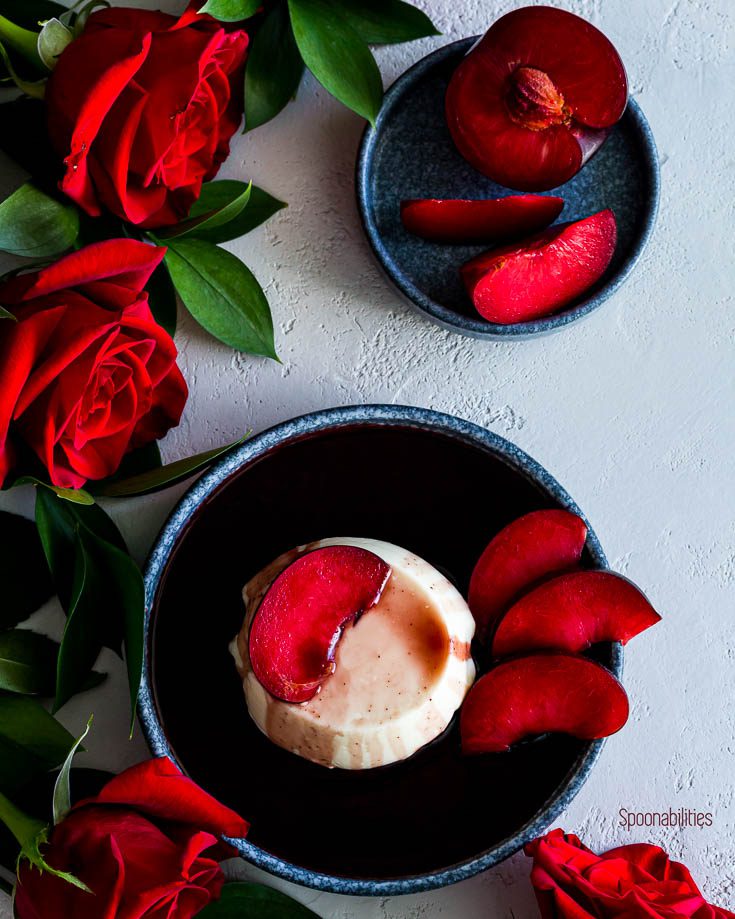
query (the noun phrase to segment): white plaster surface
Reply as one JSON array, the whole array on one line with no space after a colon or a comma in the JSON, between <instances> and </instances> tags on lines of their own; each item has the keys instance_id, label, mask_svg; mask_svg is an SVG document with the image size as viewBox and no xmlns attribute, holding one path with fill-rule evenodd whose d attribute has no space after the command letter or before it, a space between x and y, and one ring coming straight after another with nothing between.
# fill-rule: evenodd
<instances>
[{"instance_id":1,"label":"white plaster surface","mask_svg":"<svg viewBox=\"0 0 735 919\"><path fill-rule=\"evenodd\" d=\"M338 404L381 401L428 406L475 421L518 443L556 475L589 515L615 568L639 582L665 617L663 623L630 646L624 678L632 700L632 718L623 733L609 742L589 780L558 824L581 835L595 850L633 841L653 840L685 860L712 901L735 909L735 676L733 642L734 591L733 268L735 6L728 0L570 0L557 4L587 16L610 36L626 61L634 94L652 125L661 158L663 192L658 225L647 252L626 287L587 321L551 337L520 343L483 343L443 332L409 310L383 278L361 233L353 198L354 155L363 124L307 78L296 102L275 122L237 140L222 177L248 178L288 201L289 209L232 247L250 265L270 295L282 365L236 354L215 342L183 315L177 339L191 394L182 425L162 445L168 459L229 441L250 427L257 431L302 412ZM285 889L326 919L534 918L537 914L528 881L529 862L520 854L495 870L451 888L418 896L377 900L321 894L274 881L243 863L231 863L232 875L263 880ZM106 651L100 664L111 673L105 687L71 701L59 716L76 733L94 710L87 763L119 771L147 755L140 732L128 742L124 675L117 660ZM418 58L447 41L479 32L518 2L418 0L445 35L377 52L386 85ZM180 487L156 496L116 504L112 509L137 556L142 560L166 514L184 489ZM672 806L713 812L712 828L626 832L617 826L619 808L660 811ZM63 621L57 607L38 613L34 624L58 636ZM31 495L2 497L2 507L31 513ZM0 192L10 191L21 175L3 160ZM181 9L182 0L167 0L166 10Z\"/></svg>"}]
</instances>

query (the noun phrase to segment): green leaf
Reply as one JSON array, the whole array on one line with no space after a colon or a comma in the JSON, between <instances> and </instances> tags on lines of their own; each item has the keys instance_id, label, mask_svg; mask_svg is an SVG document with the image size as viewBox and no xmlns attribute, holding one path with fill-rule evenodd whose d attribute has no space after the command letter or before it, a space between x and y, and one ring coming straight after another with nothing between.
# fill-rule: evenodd
<instances>
[{"instance_id":1,"label":"green leaf","mask_svg":"<svg viewBox=\"0 0 735 919\"><path fill-rule=\"evenodd\" d=\"M60 601L67 614L72 610L76 587L75 578L82 575L77 570L80 554L79 532L83 528L127 554L127 549L121 534L109 516L97 505L88 506L70 504L57 498L52 492L38 488L36 496L36 520L39 533ZM123 620L110 615L96 616L90 610L94 632L94 638L119 653L123 640ZM78 689L88 688L89 684L86 680ZM101 621L100 631L95 627Z\"/></svg>"},{"instance_id":2,"label":"green leaf","mask_svg":"<svg viewBox=\"0 0 735 919\"><path fill-rule=\"evenodd\" d=\"M266 297L252 273L236 256L204 240L173 240L170 245L166 257L166 262L176 289L187 308L197 321L217 339L241 351L277 359L274 343L272 318Z\"/></svg>"},{"instance_id":3,"label":"green leaf","mask_svg":"<svg viewBox=\"0 0 735 919\"><path fill-rule=\"evenodd\" d=\"M34 777L42 774L62 763L74 739L64 727L57 722L37 700L21 696L0 694L0 790L10 793L28 782Z\"/></svg>"},{"instance_id":4,"label":"green leaf","mask_svg":"<svg viewBox=\"0 0 735 919\"><path fill-rule=\"evenodd\" d=\"M82 688L89 672L103 645L108 643L109 625L113 626L115 635L122 631L133 714L138 694L142 670L144 593L143 580L139 568L126 551L122 551L78 520L74 544L74 577L66 625L58 657L56 694L54 710L58 709Z\"/></svg>"},{"instance_id":5,"label":"green leaf","mask_svg":"<svg viewBox=\"0 0 735 919\"><path fill-rule=\"evenodd\" d=\"M145 591L143 578L139 568L130 556L110 547L107 551L107 564L120 593L120 601L124 618L124 638L125 658L130 694L131 713L130 736L133 734L137 701L142 677L144 646Z\"/></svg>"},{"instance_id":6,"label":"green leaf","mask_svg":"<svg viewBox=\"0 0 735 919\"><path fill-rule=\"evenodd\" d=\"M65 49L74 39L72 31L56 18L51 18L45 22L38 36L37 43L38 54L43 63L50 71L55 68L58 58Z\"/></svg>"},{"instance_id":7,"label":"green leaf","mask_svg":"<svg viewBox=\"0 0 735 919\"><path fill-rule=\"evenodd\" d=\"M12 792L13 803L29 815L48 825L52 815L51 803L58 770L53 770L32 778L20 788ZM71 772L71 788L73 804L97 795L113 776L108 772L73 765ZM13 872L20 852L20 847L15 838L0 822L0 864Z\"/></svg>"},{"instance_id":8,"label":"green leaf","mask_svg":"<svg viewBox=\"0 0 735 919\"><path fill-rule=\"evenodd\" d=\"M0 40L20 55L33 66L42 69L43 65L38 53L37 42L38 34L37 30L26 29L0 14Z\"/></svg>"},{"instance_id":9,"label":"green leaf","mask_svg":"<svg viewBox=\"0 0 735 919\"><path fill-rule=\"evenodd\" d=\"M0 690L19 694L51 697L55 695L56 673L59 644L46 636L26 629L16 629L0 633ZM100 685L106 678L106 674L93 671L84 682L81 691L93 689Z\"/></svg>"},{"instance_id":10,"label":"green leaf","mask_svg":"<svg viewBox=\"0 0 735 919\"><path fill-rule=\"evenodd\" d=\"M216 460L244 442L248 435L239 440L224 446L173 462L160 468L106 485L99 493L105 496L110 497L124 497L137 496L149 494L170 486L186 479L210 465Z\"/></svg>"},{"instance_id":11,"label":"green leaf","mask_svg":"<svg viewBox=\"0 0 735 919\"><path fill-rule=\"evenodd\" d=\"M75 489L59 487L43 481L34 476L26 475L15 479L12 485L14 487L26 485L33 485L51 491L61 499L72 503L89 506L94 504L94 497L87 491L80 488Z\"/></svg>"},{"instance_id":12,"label":"green leaf","mask_svg":"<svg viewBox=\"0 0 735 919\"><path fill-rule=\"evenodd\" d=\"M4 795L0 792L0 819L9 829L20 845L20 853L19 860L24 858L41 871L48 873L65 881L87 892L91 893L88 887L79 880L72 874L55 869L48 865L39 849L48 842L48 826L42 821L29 816L21 811Z\"/></svg>"},{"instance_id":13,"label":"green leaf","mask_svg":"<svg viewBox=\"0 0 735 919\"><path fill-rule=\"evenodd\" d=\"M175 334L177 322L177 307L176 292L164 260L163 260L155 269L146 286L150 309L155 319L171 337Z\"/></svg>"},{"instance_id":14,"label":"green leaf","mask_svg":"<svg viewBox=\"0 0 735 919\"><path fill-rule=\"evenodd\" d=\"M77 534L75 542L72 595L57 661L56 689L53 711L57 711L82 688L85 678L92 668L104 644L103 617L108 615L100 574L81 535Z\"/></svg>"},{"instance_id":15,"label":"green leaf","mask_svg":"<svg viewBox=\"0 0 735 919\"><path fill-rule=\"evenodd\" d=\"M53 799L53 821L56 826L65 818L72 806L70 775L72 763L76 753L89 732L92 724L93 716L90 716L84 731L71 747L58 775L54 786Z\"/></svg>"},{"instance_id":16,"label":"green leaf","mask_svg":"<svg viewBox=\"0 0 735 919\"><path fill-rule=\"evenodd\" d=\"M352 27L365 42L372 44L387 44L404 42L440 34L426 14L412 5L401 0L332 0L333 4L344 16Z\"/></svg>"},{"instance_id":17,"label":"green leaf","mask_svg":"<svg viewBox=\"0 0 735 919\"><path fill-rule=\"evenodd\" d=\"M233 198L229 198L213 209L199 207L195 213L194 208L197 204L201 205L201 197L192 209L192 216L186 220L172 227L157 231L156 235L158 239L166 240L176 238L194 237L199 238L201 234L226 224L233 220L241 213L248 203L250 196L252 184L237 183L243 185L242 191Z\"/></svg>"},{"instance_id":18,"label":"green leaf","mask_svg":"<svg viewBox=\"0 0 735 919\"><path fill-rule=\"evenodd\" d=\"M37 258L58 255L71 248L79 232L79 215L75 206L62 203L49 196L29 182L23 185L0 205L0 249L14 255Z\"/></svg>"},{"instance_id":19,"label":"green leaf","mask_svg":"<svg viewBox=\"0 0 735 919\"><path fill-rule=\"evenodd\" d=\"M0 306L0 319L10 319L17 322L17 317L6 309Z\"/></svg>"},{"instance_id":20,"label":"green leaf","mask_svg":"<svg viewBox=\"0 0 735 919\"><path fill-rule=\"evenodd\" d=\"M21 92L40 100L44 98L45 93L46 79L32 81L24 78L15 66L10 54L4 44L0 43L0 57L5 69L9 75L9 78ZM39 58L38 64L40 69L41 63Z\"/></svg>"},{"instance_id":21,"label":"green leaf","mask_svg":"<svg viewBox=\"0 0 735 919\"><path fill-rule=\"evenodd\" d=\"M272 7L253 37L249 48L245 78L245 130L249 131L269 121L279 113L296 94L304 71L304 63L295 41L286 3L277 3Z\"/></svg>"},{"instance_id":22,"label":"green leaf","mask_svg":"<svg viewBox=\"0 0 735 919\"><path fill-rule=\"evenodd\" d=\"M0 629L10 628L26 619L50 598L55 592L37 528L33 521L7 512L0 512L0 583L2 587L2 595L0 599Z\"/></svg>"},{"instance_id":23,"label":"green leaf","mask_svg":"<svg viewBox=\"0 0 735 919\"><path fill-rule=\"evenodd\" d=\"M50 696L54 693L57 657L59 645L46 636L24 629L16 629L0 633L0 690L28 695Z\"/></svg>"},{"instance_id":24,"label":"green leaf","mask_svg":"<svg viewBox=\"0 0 735 919\"><path fill-rule=\"evenodd\" d=\"M383 90L380 72L367 44L328 0L288 0L292 26L297 45L306 65L321 84L342 103L374 124L382 102Z\"/></svg>"},{"instance_id":25,"label":"green leaf","mask_svg":"<svg viewBox=\"0 0 735 919\"><path fill-rule=\"evenodd\" d=\"M162 466L162 459L159 446L157 441L152 441L147 444L132 451L125 456L116 473L112 476L89 484L95 495L103 494L108 487L135 476L158 469Z\"/></svg>"},{"instance_id":26,"label":"green leaf","mask_svg":"<svg viewBox=\"0 0 735 919\"><path fill-rule=\"evenodd\" d=\"M207 13L216 18L222 21L231 22L235 22L247 19L254 15L262 7L262 0L208 0L199 10L200 13Z\"/></svg>"},{"instance_id":27,"label":"green leaf","mask_svg":"<svg viewBox=\"0 0 735 919\"><path fill-rule=\"evenodd\" d=\"M127 548L122 536L111 518L97 505L88 506L71 504L58 499L50 490L39 488L36 494L35 514L38 531L51 575L63 608L69 610L72 593L73 572L76 547L76 534L81 525L124 552Z\"/></svg>"},{"instance_id":28,"label":"green leaf","mask_svg":"<svg viewBox=\"0 0 735 919\"><path fill-rule=\"evenodd\" d=\"M280 891L260 884L244 882L225 883L220 900L211 903L197 915L201 919L273 919L318 919L317 914Z\"/></svg>"},{"instance_id":29,"label":"green leaf","mask_svg":"<svg viewBox=\"0 0 735 919\"><path fill-rule=\"evenodd\" d=\"M263 223L279 210L287 206L284 202L280 201L258 187L252 186L250 193L249 202L236 218L222 226L204 229L200 226L191 235L197 238L216 244L239 238ZM238 190L246 187L245 183L235 180L221 180L204 184L202 191L202 196L192 209L192 214L196 214L198 207L214 207L238 194Z\"/></svg>"}]
</instances>

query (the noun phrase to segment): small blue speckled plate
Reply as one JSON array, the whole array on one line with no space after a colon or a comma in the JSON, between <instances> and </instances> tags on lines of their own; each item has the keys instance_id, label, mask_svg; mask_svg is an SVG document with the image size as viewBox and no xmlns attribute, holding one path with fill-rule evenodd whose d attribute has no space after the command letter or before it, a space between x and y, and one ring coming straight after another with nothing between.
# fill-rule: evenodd
<instances>
[{"instance_id":1,"label":"small blue speckled plate","mask_svg":"<svg viewBox=\"0 0 735 919\"><path fill-rule=\"evenodd\" d=\"M512 519L531 510L554 507L581 513L571 498L545 469L508 441L474 424L429 410L391 405L370 405L331 409L288 421L253 438L214 465L182 498L159 535L146 567L145 659L138 713L153 754L169 756L202 787L250 821L249 838L231 841L243 858L276 875L310 887L347 894L382 896L413 893L460 881L503 861L547 828L568 805L589 774L603 744L550 734L504 753L472 757L462 756L457 717L443 735L403 762L371 770L327 770L272 744L251 721L228 645L243 623L242 585L285 549L334 534L366 535L405 546L441 569L465 592L475 563L490 538ZM622 669L622 647L599 644L593 655L619 677ZM589 528L584 565L605 568L606 559L595 533Z\"/></svg>"},{"instance_id":2,"label":"small blue speckled plate","mask_svg":"<svg viewBox=\"0 0 735 919\"><path fill-rule=\"evenodd\" d=\"M566 199L560 222L577 220L606 208L613 208L618 224L618 246L610 267L599 283L581 299L563 311L545 319L507 325L491 323L478 316L462 284L458 270L463 263L490 247L444 245L425 241L405 231L400 221L400 201L412 198L496 198L514 193L480 174L462 158L454 146L444 119L444 97L451 74L477 39L469 38L451 44L425 57L405 73L388 90L375 127L366 129L358 154L356 184L359 210L368 239L383 269L402 293L424 314L442 326L468 336L492 339L537 336L560 328L589 314L611 296L630 274L652 233L658 206L660 180L658 158L650 127L637 103L631 99L625 114L601 149L572 180L552 192Z\"/></svg>"}]
</instances>

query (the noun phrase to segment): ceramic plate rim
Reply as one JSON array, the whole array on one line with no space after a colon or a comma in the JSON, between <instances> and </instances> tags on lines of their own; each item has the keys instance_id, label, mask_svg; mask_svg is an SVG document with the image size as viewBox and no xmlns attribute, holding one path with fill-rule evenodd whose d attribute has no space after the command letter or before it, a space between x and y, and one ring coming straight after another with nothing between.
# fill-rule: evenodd
<instances>
[{"instance_id":1,"label":"ceramic plate rim","mask_svg":"<svg viewBox=\"0 0 735 919\"><path fill-rule=\"evenodd\" d=\"M202 502L246 465L287 442L334 429L358 425L410 427L438 432L491 453L532 481L543 491L569 510L586 518L569 494L543 466L515 445L495 433L466 420L432 410L407 406L376 404L330 408L300 416L278 424L255 436L216 463L192 485L176 504L155 541L144 571L145 590L144 653L142 684L138 704L138 713L144 735L153 755L169 757L181 768L165 735L155 704L151 673L151 624L153 601L175 547L186 532L195 512ZM434 889L466 879L505 860L546 829L569 804L586 780L604 745L604 740L589 742L566 775L557 794L551 796L538 813L515 833L475 856L433 872L382 879L354 878L324 873L296 865L266 851L245 839L228 840L245 860L276 876L304 886L335 893L368 896L401 895ZM607 568L607 560L594 530L589 527L588 546L597 567ZM617 643L612 650L612 671L619 679L622 674L623 648Z\"/></svg>"},{"instance_id":2,"label":"ceramic plate rim","mask_svg":"<svg viewBox=\"0 0 735 919\"><path fill-rule=\"evenodd\" d=\"M363 134L357 154L355 184L358 210L363 228L374 255L386 275L413 307L429 319L447 329L469 337L491 340L534 337L552 332L587 316L613 295L629 277L647 245L654 229L660 200L660 169L656 145L650 126L635 98L630 97L623 119L630 119L641 144L644 170L649 187L645 216L628 254L615 271L594 294L578 302L572 308L542 319L504 325L462 315L434 300L417 287L399 266L384 243L374 217L372 206L371 180L374 157L382 129L405 92L434 67L464 48L468 50L481 36L474 36L449 43L422 58L399 76L386 92L374 127L368 125Z\"/></svg>"}]
</instances>

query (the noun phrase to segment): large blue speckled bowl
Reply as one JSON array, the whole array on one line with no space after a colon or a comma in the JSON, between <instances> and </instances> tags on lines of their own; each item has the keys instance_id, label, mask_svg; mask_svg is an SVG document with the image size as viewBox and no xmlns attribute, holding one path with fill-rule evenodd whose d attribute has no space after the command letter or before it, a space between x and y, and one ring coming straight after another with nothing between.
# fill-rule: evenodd
<instances>
[{"instance_id":1,"label":"large blue speckled bowl","mask_svg":"<svg viewBox=\"0 0 735 919\"><path fill-rule=\"evenodd\" d=\"M425 241L405 231L400 220L400 201L412 198L496 198L515 193L484 177L464 160L454 146L444 119L444 97L451 74L477 39L469 38L448 45L425 57L401 76L388 90L375 127L366 129L357 157L356 188L359 211L371 247L389 278L419 311L442 326L471 337L493 339L530 337L554 331L588 315L618 290L634 268L652 233L658 207L660 182L658 158L652 132L639 106L632 98L623 117L600 150L571 181L549 193L562 196L566 203L558 223L580 219L608 207L614 211L618 225L618 245L609 269L597 285L576 302L551 317L527 322L503 325L488 322L478 315L461 282L459 267L489 246L445 245Z\"/></svg>"},{"instance_id":2,"label":"large blue speckled bowl","mask_svg":"<svg viewBox=\"0 0 735 919\"><path fill-rule=\"evenodd\" d=\"M464 592L475 562L489 539L510 520L535 508L560 507L581 513L569 495L544 468L508 441L465 420L428 410L386 404L329 409L285 422L255 437L215 465L186 493L167 521L151 553L146 570L146 644L139 716L153 754L169 756L205 789L252 821L249 838L230 841L246 860L274 874L305 886L347 894L372 895L406 894L458 882L502 861L545 830L581 789L603 745L549 735L502 754L462 757L456 720L443 736L404 762L376 770L327 770L274 746L250 721L227 645L242 623L241 585L284 549L330 535L363 535L403 544L446 572ZM623 652L617 644L598 647L596 658L620 676ZM590 567L606 567L606 560L595 533L590 529L584 561Z\"/></svg>"}]
</instances>

